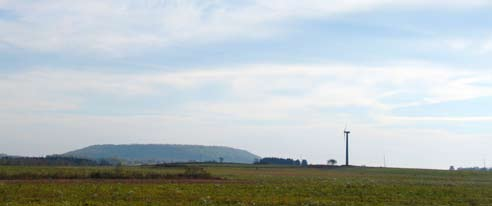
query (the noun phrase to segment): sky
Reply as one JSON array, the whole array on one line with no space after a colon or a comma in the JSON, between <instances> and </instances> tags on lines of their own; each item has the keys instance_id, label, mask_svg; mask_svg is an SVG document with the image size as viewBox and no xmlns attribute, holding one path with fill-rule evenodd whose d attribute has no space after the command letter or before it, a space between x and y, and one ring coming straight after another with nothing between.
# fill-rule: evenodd
<instances>
[{"instance_id":1,"label":"sky","mask_svg":"<svg viewBox=\"0 0 492 206\"><path fill-rule=\"evenodd\" d=\"M244 149L264 157L285 157L306 159L312 163L325 164L329 158L344 162L344 128L351 130L350 143L351 165L383 166L402 167L447 169L451 165L462 167L492 165L491 135L492 111L492 2L484 0L267 0L212 0L208 1L190 0L83 0L0 0L0 153L37 156L62 153L94 144L121 144L140 143L220 145Z\"/></svg>"}]
</instances>

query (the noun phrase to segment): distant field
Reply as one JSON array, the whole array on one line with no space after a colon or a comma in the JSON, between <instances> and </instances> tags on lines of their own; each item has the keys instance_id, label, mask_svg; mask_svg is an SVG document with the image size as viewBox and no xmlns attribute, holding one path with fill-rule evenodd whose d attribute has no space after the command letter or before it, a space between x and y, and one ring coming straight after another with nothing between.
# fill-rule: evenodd
<instances>
[{"instance_id":1,"label":"distant field","mask_svg":"<svg viewBox=\"0 0 492 206\"><path fill-rule=\"evenodd\" d=\"M464 205L492 205L492 173L467 171L447 171L373 168L349 168L327 169L255 166L247 165L202 165L214 178L205 179L176 178L178 174L184 174L185 168L122 167L118 168L104 167L0 167L0 199L0 205L151 205ZM109 175L114 174L126 174L118 178L90 177L98 172Z\"/></svg>"}]
</instances>

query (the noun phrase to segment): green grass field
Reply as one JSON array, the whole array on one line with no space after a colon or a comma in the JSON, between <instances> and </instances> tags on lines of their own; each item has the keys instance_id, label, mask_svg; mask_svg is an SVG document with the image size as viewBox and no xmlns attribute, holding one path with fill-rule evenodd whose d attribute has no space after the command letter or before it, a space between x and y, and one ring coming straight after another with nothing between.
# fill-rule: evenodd
<instances>
[{"instance_id":1,"label":"green grass field","mask_svg":"<svg viewBox=\"0 0 492 206\"><path fill-rule=\"evenodd\" d=\"M0 205L107 205L309 205L492 205L492 173L484 172L370 168L348 168L326 169L277 167L237 165L201 165L216 178L204 179L183 179L174 175L184 173L184 168L123 167L119 168L85 167L0 167L0 197ZM100 172L124 174L121 179L90 178L94 172Z\"/></svg>"}]
</instances>

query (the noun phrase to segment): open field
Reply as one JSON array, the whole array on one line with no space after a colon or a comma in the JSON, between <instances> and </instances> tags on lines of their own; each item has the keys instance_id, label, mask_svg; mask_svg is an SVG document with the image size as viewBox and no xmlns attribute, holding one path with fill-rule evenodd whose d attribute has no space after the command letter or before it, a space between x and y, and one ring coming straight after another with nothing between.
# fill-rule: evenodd
<instances>
[{"instance_id":1,"label":"open field","mask_svg":"<svg viewBox=\"0 0 492 206\"><path fill-rule=\"evenodd\" d=\"M118 168L102 167L0 167L0 175L5 175L0 182L0 205L161 205L464 205L492 205L492 173L467 171L448 171L372 168L349 168L327 169L255 166L245 165L201 165L216 178L206 179L194 179L172 178L183 173L185 168L122 167ZM109 173L137 174L134 178L130 175L121 178L92 178L86 174L102 171ZM146 174L161 174L153 178L146 178Z\"/></svg>"}]
</instances>

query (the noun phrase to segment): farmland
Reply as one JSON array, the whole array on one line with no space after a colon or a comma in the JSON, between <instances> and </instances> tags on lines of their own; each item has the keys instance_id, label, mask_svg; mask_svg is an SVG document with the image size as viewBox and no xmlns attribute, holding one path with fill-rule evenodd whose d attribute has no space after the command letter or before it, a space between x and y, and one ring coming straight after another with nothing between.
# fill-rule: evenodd
<instances>
[{"instance_id":1,"label":"farmland","mask_svg":"<svg viewBox=\"0 0 492 206\"><path fill-rule=\"evenodd\" d=\"M0 205L163 205L492 205L492 174L487 172L471 171L448 171L380 168L335 168L327 169L241 165L211 164L201 166L213 176L194 177L185 175L188 169L180 167L38 167L0 166ZM93 174L106 174L106 176L98 176Z\"/></svg>"}]
</instances>

